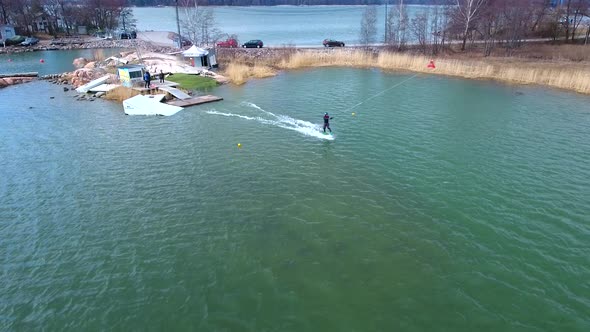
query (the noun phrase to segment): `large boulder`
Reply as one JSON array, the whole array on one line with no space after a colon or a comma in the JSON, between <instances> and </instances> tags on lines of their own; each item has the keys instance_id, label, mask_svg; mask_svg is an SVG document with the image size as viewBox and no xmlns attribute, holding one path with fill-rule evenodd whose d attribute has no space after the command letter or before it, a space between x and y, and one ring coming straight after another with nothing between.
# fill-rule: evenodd
<instances>
[{"instance_id":1,"label":"large boulder","mask_svg":"<svg viewBox=\"0 0 590 332\"><path fill-rule=\"evenodd\" d=\"M89 62L82 68L86 68L91 69L96 67L96 62Z\"/></svg>"},{"instance_id":2,"label":"large boulder","mask_svg":"<svg viewBox=\"0 0 590 332\"><path fill-rule=\"evenodd\" d=\"M18 84L29 82L33 80L35 78L31 77L9 77L5 78L0 78L0 88L1 88L13 85Z\"/></svg>"},{"instance_id":3,"label":"large boulder","mask_svg":"<svg viewBox=\"0 0 590 332\"><path fill-rule=\"evenodd\" d=\"M105 73L103 70L95 69L84 68L80 68L71 73L71 83L74 88L76 88L89 82L105 75Z\"/></svg>"},{"instance_id":4,"label":"large boulder","mask_svg":"<svg viewBox=\"0 0 590 332\"><path fill-rule=\"evenodd\" d=\"M109 74L108 73L109 77L107 81L107 84L120 84L120 80L118 76L115 74Z\"/></svg>"},{"instance_id":5,"label":"large boulder","mask_svg":"<svg viewBox=\"0 0 590 332\"><path fill-rule=\"evenodd\" d=\"M88 64L88 60L85 58L82 57L74 59L73 64L75 67L76 68L82 68Z\"/></svg>"}]
</instances>

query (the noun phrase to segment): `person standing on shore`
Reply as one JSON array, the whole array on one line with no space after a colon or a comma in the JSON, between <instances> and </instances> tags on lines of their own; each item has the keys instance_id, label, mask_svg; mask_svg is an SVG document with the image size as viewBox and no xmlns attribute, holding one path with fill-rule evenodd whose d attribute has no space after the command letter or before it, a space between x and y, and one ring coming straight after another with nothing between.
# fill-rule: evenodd
<instances>
[{"instance_id":1,"label":"person standing on shore","mask_svg":"<svg viewBox=\"0 0 590 332\"><path fill-rule=\"evenodd\" d=\"M165 76L162 70L161 70L159 74L159 83L164 83L164 78Z\"/></svg>"},{"instance_id":2,"label":"person standing on shore","mask_svg":"<svg viewBox=\"0 0 590 332\"><path fill-rule=\"evenodd\" d=\"M145 82L144 87L145 88L149 88L150 86L151 76L149 72L150 71L146 71L144 74L144 78L143 76Z\"/></svg>"}]
</instances>

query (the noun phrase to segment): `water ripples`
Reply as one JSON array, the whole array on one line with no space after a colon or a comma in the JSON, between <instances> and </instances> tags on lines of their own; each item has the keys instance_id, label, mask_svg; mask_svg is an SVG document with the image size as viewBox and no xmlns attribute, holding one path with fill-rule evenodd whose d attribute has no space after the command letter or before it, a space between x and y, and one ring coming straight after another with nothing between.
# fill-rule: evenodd
<instances>
[{"instance_id":1,"label":"water ripples","mask_svg":"<svg viewBox=\"0 0 590 332\"><path fill-rule=\"evenodd\" d=\"M43 82L1 91L0 96L17 106L1 110L0 135L0 264L2 276L0 329L96 329L165 326L180 329L389 330L393 327L428 329L434 324L462 331L487 326L496 330L585 330L588 326L590 270L587 179L590 175L586 97L533 88L518 88L525 93L515 96L512 88L489 83L418 76L359 106L354 117L348 108L411 77L370 71L332 68L285 74L238 88L219 87L224 102L187 109L172 117L125 117L120 106L108 102L72 103L68 94L49 99L58 89ZM324 111L333 115L334 140L324 140L318 129ZM29 109L26 99L28 87L37 88L39 100L51 100L42 108Z\"/></svg>"}]
</instances>

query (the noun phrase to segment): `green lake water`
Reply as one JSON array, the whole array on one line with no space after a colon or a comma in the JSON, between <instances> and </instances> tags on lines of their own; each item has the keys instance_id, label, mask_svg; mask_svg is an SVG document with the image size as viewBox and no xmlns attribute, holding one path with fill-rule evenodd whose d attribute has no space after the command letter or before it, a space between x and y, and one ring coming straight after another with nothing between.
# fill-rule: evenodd
<instances>
[{"instance_id":1,"label":"green lake water","mask_svg":"<svg viewBox=\"0 0 590 332\"><path fill-rule=\"evenodd\" d=\"M119 54L124 49L116 48L108 48L104 49L79 49L71 50L26 52L15 54L0 54L0 74L31 72L37 72L41 75L56 74L73 71L75 68L73 64L74 59L83 57L92 61L105 59L111 56Z\"/></svg>"},{"instance_id":2,"label":"green lake water","mask_svg":"<svg viewBox=\"0 0 590 332\"><path fill-rule=\"evenodd\" d=\"M237 87L223 86L209 92L224 97L224 101L188 108L171 117L125 117L121 105L106 101L76 102L73 94L43 81L0 89L0 300L0 330L94 331L99 330L142 331L160 330L179 331L589 331L590 325L590 97L562 91L429 76L342 68L292 71ZM332 115L333 138L318 133L324 111ZM405 80L402 84L372 99L368 99Z\"/></svg>"}]
</instances>

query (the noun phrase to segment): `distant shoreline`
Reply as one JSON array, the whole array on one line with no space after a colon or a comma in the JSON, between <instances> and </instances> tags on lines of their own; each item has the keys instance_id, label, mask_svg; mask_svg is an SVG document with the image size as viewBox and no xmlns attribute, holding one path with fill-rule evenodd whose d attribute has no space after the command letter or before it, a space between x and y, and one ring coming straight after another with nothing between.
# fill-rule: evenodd
<instances>
[{"instance_id":1,"label":"distant shoreline","mask_svg":"<svg viewBox=\"0 0 590 332\"><path fill-rule=\"evenodd\" d=\"M531 47L544 48L552 48L548 51L542 50L547 58L536 58L535 54L528 54L529 58L519 57L483 57L475 52L468 53L458 52L436 57L414 54L410 51L401 53L388 50L385 46L332 48L323 48L283 47L254 49L230 48L217 48L217 56L220 67L217 71L224 73L233 84L241 84L252 78L258 78L272 76L278 71L302 68L334 66L341 67L373 68L398 71L409 71L433 75L443 75L468 79L484 79L513 84L532 84L567 90L590 95L590 62L587 58L587 48L583 46L567 45L547 45L539 44ZM176 48L156 45L148 41L139 39L127 40L112 40L80 39L72 38L53 41L53 45L47 41L43 44L28 48L16 47L11 50L0 49L0 53L11 53L53 50L93 49L102 48L139 49L165 54L177 52ZM571 52L574 59L563 59L563 53ZM437 64L435 69L426 67L431 59ZM579 61L576 57L577 53L583 54Z\"/></svg>"}]
</instances>

